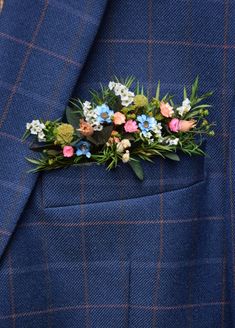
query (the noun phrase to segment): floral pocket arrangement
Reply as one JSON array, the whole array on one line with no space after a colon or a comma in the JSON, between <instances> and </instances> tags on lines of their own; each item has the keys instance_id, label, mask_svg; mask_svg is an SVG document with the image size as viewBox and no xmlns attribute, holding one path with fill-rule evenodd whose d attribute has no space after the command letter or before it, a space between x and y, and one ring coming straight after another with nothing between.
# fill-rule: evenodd
<instances>
[{"instance_id":1,"label":"floral pocket arrangement","mask_svg":"<svg viewBox=\"0 0 235 328\"><path fill-rule=\"evenodd\" d=\"M206 155L200 147L205 136L214 136L213 123L209 123L207 119L211 105L204 103L205 99L212 95L212 91L202 95L198 95L198 78L194 81L189 96L185 87L183 91L183 99L181 104L174 104L174 97L168 93L160 97L160 81L157 85L155 96L151 98L146 95L143 88L132 76L124 80L115 79L106 86L101 85L99 91L90 90L91 98L88 102L72 98L65 112L65 118L52 121L44 121L38 118L27 124L23 140L33 135L34 139L30 149L39 152L41 157L27 160L35 165L31 172L56 169L89 162L106 165L107 169L114 169L120 162L129 164L138 178L143 180L144 175L140 160L152 161L152 157L159 156L167 159L179 161L181 152L190 155ZM130 90L135 83L135 89Z\"/></svg>"}]
</instances>

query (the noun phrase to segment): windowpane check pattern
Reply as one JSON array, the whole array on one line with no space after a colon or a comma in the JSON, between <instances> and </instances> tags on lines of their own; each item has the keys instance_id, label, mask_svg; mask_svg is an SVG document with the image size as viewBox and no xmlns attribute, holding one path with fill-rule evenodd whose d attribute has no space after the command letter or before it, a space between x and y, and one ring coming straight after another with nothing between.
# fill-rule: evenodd
<instances>
[{"instance_id":1,"label":"windowpane check pattern","mask_svg":"<svg viewBox=\"0 0 235 328\"><path fill-rule=\"evenodd\" d=\"M1 15L0 30L0 253L0 328L43 328L47 327L104 328L232 328L235 322L234 297L235 280L234 171L235 152L233 144L235 139L234 90L235 50L235 3L230 0L148 0L144 1L128 0L68 0L16 1L5 1ZM144 163L145 181L137 181L127 165L121 164L116 171L108 172L102 167L88 165L35 175L26 173L31 166L23 159L29 155L29 143L20 141L26 124L35 118L52 119L62 116L70 96L88 97L88 89L98 88L100 83L108 83L113 75L121 77L133 75L142 82L149 94L154 94L156 82L160 79L163 93L169 90L181 100L184 83L188 88L198 74L200 78L200 92L213 90L211 120L216 122L215 137L206 141L204 147L209 157L182 158L180 164L156 158L154 164Z\"/></svg>"}]
</instances>

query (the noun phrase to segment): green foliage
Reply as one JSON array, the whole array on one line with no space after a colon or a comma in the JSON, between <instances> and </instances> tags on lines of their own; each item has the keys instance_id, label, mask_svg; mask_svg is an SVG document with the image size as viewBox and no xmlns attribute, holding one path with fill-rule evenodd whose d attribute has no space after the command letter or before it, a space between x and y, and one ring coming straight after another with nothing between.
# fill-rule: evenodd
<instances>
[{"instance_id":1,"label":"green foliage","mask_svg":"<svg viewBox=\"0 0 235 328\"><path fill-rule=\"evenodd\" d=\"M128 162L133 171L138 178L139 179L142 181L144 178L144 174L143 169L141 165L140 161L133 159L132 159Z\"/></svg>"},{"instance_id":2,"label":"green foliage","mask_svg":"<svg viewBox=\"0 0 235 328\"><path fill-rule=\"evenodd\" d=\"M151 140L143 136L140 130L130 133L125 131L123 124L105 123L102 130L93 132L91 127L91 135L87 136L82 135L79 131L81 119L85 120L83 109L83 102L79 99L71 99L65 111L65 119L74 129L71 142L62 143L58 143L58 131L61 125L67 125L61 119L45 122L45 127L43 130L46 140L45 142L38 142L36 137L29 149L41 154L39 158L27 158L28 161L36 167L30 171L33 172L62 168L89 162L94 162L98 164L105 164L108 170L114 169L118 164L124 160L123 155L127 149L119 151L116 142L120 142L120 140L127 139L131 141L131 147L127 147L130 155L128 163L136 176L142 181L144 178L144 174L141 164L141 160L152 162L154 157L159 156L163 158L175 161L180 161L179 152L182 152L190 156L197 155L206 156L202 144L205 136L214 136L214 123L210 123L207 117L212 106L204 102L208 97L212 96L213 92L207 92L201 95L199 92L199 78L197 76L190 89L183 88L183 99L190 98L190 111L185 110L181 116L176 108L182 105L177 106L174 102L174 96L169 93L161 96L161 85L159 80L157 84L155 98L147 98L144 86L137 81L135 84L135 94L134 101L126 107L122 106L120 97L115 95L114 91L101 84L99 90L90 90L92 111L97 105L107 104L111 110L115 112L119 111L125 115L125 120L136 120L137 116L143 114L154 117L162 125L161 138L153 131ZM75 154L70 157L63 157L63 147L66 145L72 146L75 153L77 144L81 139L90 143L91 158L89 160L84 156L78 156ZM183 130L176 132L170 130L169 123L172 118L186 121L193 120L197 123L187 131ZM174 112L172 117L166 117L161 114L160 107L161 101L168 103L173 107ZM115 76L113 81L124 84L128 89L132 87L135 81L134 77L130 76L125 79L119 79ZM26 130L22 138L24 142L30 135L30 130ZM179 144L170 144L177 138ZM115 140L113 138L112 130L115 134Z\"/></svg>"}]
</instances>

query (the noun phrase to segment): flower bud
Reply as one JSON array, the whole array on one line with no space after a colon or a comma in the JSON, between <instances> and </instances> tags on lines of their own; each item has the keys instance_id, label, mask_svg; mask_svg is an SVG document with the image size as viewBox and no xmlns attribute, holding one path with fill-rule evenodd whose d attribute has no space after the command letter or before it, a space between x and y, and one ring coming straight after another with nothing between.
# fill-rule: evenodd
<instances>
[{"instance_id":1,"label":"flower bud","mask_svg":"<svg viewBox=\"0 0 235 328\"><path fill-rule=\"evenodd\" d=\"M192 120L194 119L188 121L186 120L180 120L179 123L179 131L184 132L188 132L188 131L196 126L196 120Z\"/></svg>"}]
</instances>

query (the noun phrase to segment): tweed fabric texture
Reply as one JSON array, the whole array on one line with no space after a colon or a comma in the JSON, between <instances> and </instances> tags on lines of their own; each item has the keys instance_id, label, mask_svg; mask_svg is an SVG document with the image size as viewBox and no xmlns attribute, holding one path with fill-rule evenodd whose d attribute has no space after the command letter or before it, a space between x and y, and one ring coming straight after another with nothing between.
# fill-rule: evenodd
<instances>
[{"instance_id":1,"label":"tweed fabric texture","mask_svg":"<svg viewBox=\"0 0 235 328\"><path fill-rule=\"evenodd\" d=\"M235 4L230 0L150 0L146 1L130 0L109 1L95 0L69 0L21 1L11 0L4 3L0 25L0 93L0 161L0 306L0 327L29 328L33 327L120 328L230 328L235 327L234 290L235 286L234 163L234 123ZM20 140L26 123L37 117L54 118L61 116L70 96L88 97L88 88L98 88L100 82L107 83L113 75L124 76L133 75L143 83L149 94L153 94L156 83L160 78L163 93L170 90L180 100L184 82L188 88L198 73L200 77L200 92L213 90L211 120L216 121L216 136L203 144L209 157L182 158L180 164L156 158L155 164L144 163L145 180L141 182L136 179L127 165L123 164L115 171L107 172L102 166L88 165L34 175L25 173L30 167L23 158L29 156L28 143Z\"/></svg>"}]
</instances>

